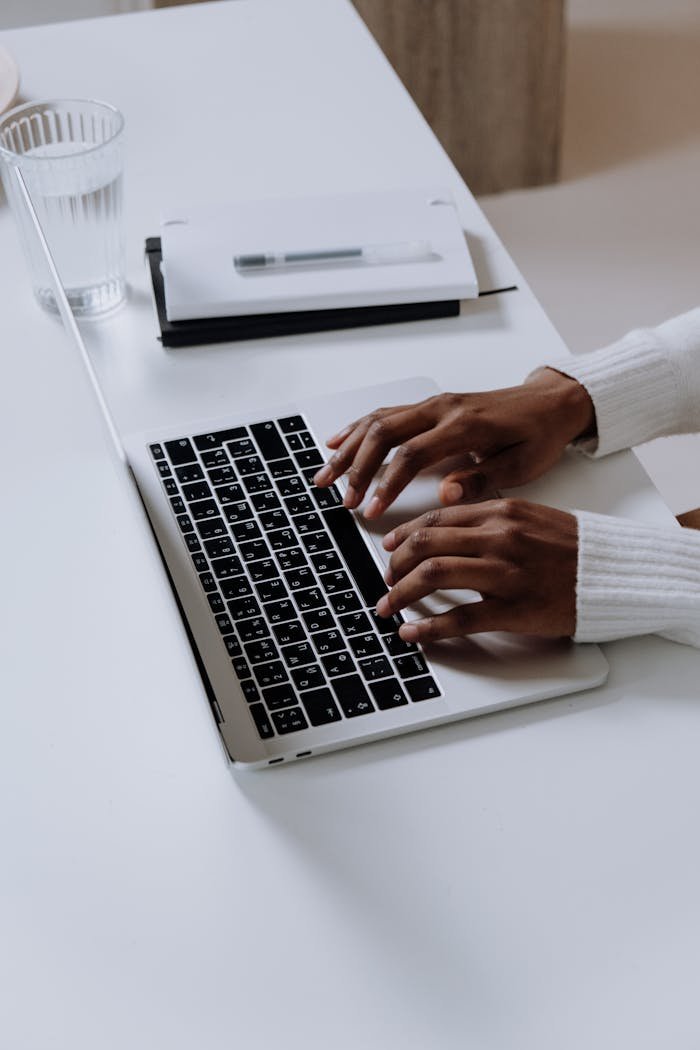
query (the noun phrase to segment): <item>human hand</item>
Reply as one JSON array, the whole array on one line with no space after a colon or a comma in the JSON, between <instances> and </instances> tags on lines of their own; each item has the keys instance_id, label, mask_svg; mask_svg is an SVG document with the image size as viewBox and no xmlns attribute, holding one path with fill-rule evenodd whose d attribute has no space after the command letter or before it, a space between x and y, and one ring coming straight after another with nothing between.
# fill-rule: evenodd
<instances>
[{"instance_id":1,"label":"human hand","mask_svg":"<svg viewBox=\"0 0 700 1050\"><path fill-rule=\"evenodd\" d=\"M576 585L578 550L578 530L576 518L569 513L517 499L498 499L474 505L437 509L396 528L384 538L384 547L392 553L386 580L391 590L377 604L377 612L385 618L441 589L470 589L481 593L482 601L464 604L444 613L404 624L398 633L408 642L423 642L487 631L509 631L550 637L571 636L576 629Z\"/></svg>"},{"instance_id":2,"label":"human hand","mask_svg":"<svg viewBox=\"0 0 700 1050\"><path fill-rule=\"evenodd\" d=\"M316 473L315 484L323 488L345 473L349 483L344 502L351 510L358 507L390 449L397 449L364 513L368 519L380 517L418 472L451 456L464 455L464 466L447 474L441 482L439 496L442 503L447 505L533 480L554 465L570 442L595 428L595 414L589 394L577 381L546 367L531 376L520 386L481 393L464 394L444 393L415 404L381 408L349 425L326 442L335 451L329 462Z\"/></svg>"}]
</instances>

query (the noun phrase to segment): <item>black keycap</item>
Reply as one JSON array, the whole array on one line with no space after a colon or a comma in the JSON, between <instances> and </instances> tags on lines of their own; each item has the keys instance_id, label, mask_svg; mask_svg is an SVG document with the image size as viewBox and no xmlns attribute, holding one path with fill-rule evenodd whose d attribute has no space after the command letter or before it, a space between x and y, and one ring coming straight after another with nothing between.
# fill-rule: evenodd
<instances>
[{"instance_id":1,"label":"black keycap","mask_svg":"<svg viewBox=\"0 0 700 1050\"><path fill-rule=\"evenodd\" d=\"M249 679L241 683L241 688L243 692L245 699L250 703L260 700L260 695L256 685L252 679Z\"/></svg>"},{"instance_id":2,"label":"black keycap","mask_svg":"<svg viewBox=\"0 0 700 1050\"><path fill-rule=\"evenodd\" d=\"M299 516L294 518L294 525L300 535L311 533L315 533L319 531L324 527L321 519L316 512Z\"/></svg>"},{"instance_id":3,"label":"black keycap","mask_svg":"<svg viewBox=\"0 0 700 1050\"><path fill-rule=\"evenodd\" d=\"M313 644L320 655L341 651L345 649L345 644L341 634L337 629L335 629L313 634Z\"/></svg>"},{"instance_id":4,"label":"black keycap","mask_svg":"<svg viewBox=\"0 0 700 1050\"><path fill-rule=\"evenodd\" d=\"M241 458L236 461L236 465L238 469L239 474L243 477L254 474L258 474L264 471L264 466L263 461L256 455L249 457Z\"/></svg>"},{"instance_id":5,"label":"black keycap","mask_svg":"<svg viewBox=\"0 0 700 1050\"><path fill-rule=\"evenodd\" d=\"M303 666L307 664L315 662L315 656L308 642L304 642L294 645L288 646L282 649L281 653L285 663L290 669Z\"/></svg>"},{"instance_id":6,"label":"black keycap","mask_svg":"<svg viewBox=\"0 0 700 1050\"><path fill-rule=\"evenodd\" d=\"M299 495L305 493L305 486L301 478L297 477L288 477L290 478L278 479L276 483L278 490L284 497Z\"/></svg>"},{"instance_id":7,"label":"black keycap","mask_svg":"<svg viewBox=\"0 0 700 1050\"><path fill-rule=\"evenodd\" d=\"M274 422L272 421L264 421L264 422L252 425L250 430L256 441L262 455L265 460L275 460L288 455L285 446Z\"/></svg>"},{"instance_id":8,"label":"black keycap","mask_svg":"<svg viewBox=\"0 0 700 1050\"><path fill-rule=\"evenodd\" d=\"M302 536L302 543L309 554L320 552L331 549L333 545L331 538L326 532L309 533Z\"/></svg>"},{"instance_id":9,"label":"black keycap","mask_svg":"<svg viewBox=\"0 0 700 1050\"><path fill-rule=\"evenodd\" d=\"M325 678L319 665L315 664L300 668L296 668L291 671L292 678L297 689L302 692L308 690L318 688L326 684Z\"/></svg>"},{"instance_id":10,"label":"black keycap","mask_svg":"<svg viewBox=\"0 0 700 1050\"><path fill-rule=\"evenodd\" d=\"M415 702L437 697L441 694L439 688L431 676L427 676L407 681L405 684L411 698Z\"/></svg>"},{"instance_id":11,"label":"black keycap","mask_svg":"<svg viewBox=\"0 0 700 1050\"><path fill-rule=\"evenodd\" d=\"M322 573L340 571L343 567L342 562L338 556L333 550L328 550L311 556L311 560L317 572Z\"/></svg>"},{"instance_id":12,"label":"black keycap","mask_svg":"<svg viewBox=\"0 0 700 1050\"><path fill-rule=\"evenodd\" d=\"M248 438L236 440L226 444L232 457L237 458L245 456L249 456L255 454L255 448L252 442Z\"/></svg>"},{"instance_id":13,"label":"black keycap","mask_svg":"<svg viewBox=\"0 0 700 1050\"><path fill-rule=\"evenodd\" d=\"M194 527L193 523L189 515L185 514L177 516L177 523L182 533L188 533L193 531Z\"/></svg>"},{"instance_id":14,"label":"black keycap","mask_svg":"<svg viewBox=\"0 0 700 1050\"><path fill-rule=\"evenodd\" d=\"M240 484L235 483L227 485L219 486L216 489L216 495L219 501L223 505L234 504L244 499L245 494Z\"/></svg>"},{"instance_id":15,"label":"black keycap","mask_svg":"<svg viewBox=\"0 0 700 1050\"><path fill-rule=\"evenodd\" d=\"M244 426L198 435L193 438L196 447L201 451L219 447L225 442L240 438L247 437L247 430Z\"/></svg>"},{"instance_id":16,"label":"black keycap","mask_svg":"<svg viewBox=\"0 0 700 1050\"><path fill-rule=\"evenodd\" d=\"M170 499L170 503L173 511L176 515L180 515L185 514L187 509L185 504L180 496L175 496Z\"/></svg>"},{"instance_id":17,"label":"black keycap","mask_svg":"<svg viewBox=\"0 0 700 1050\"><path fill-rule=\"evenodd\" d=\"M223 638L223 641L229 657L233 658L242 654L241 646L236 636L231 634Z\"/></svg>"},{"instance_id":18,"label":"black keycap","mask_svg":"<svg viewBox=\"0 0 700 1050\"><path fill-rule=\"evenodd\" d=\"M236 522L231 524L231 532L234 538L238 543L261 538L262 534L256 522L252 519L244 522Z\"/></svg>"},{"instance_id":19,"label":"black keycap","mask_svg":"<svg viewBox=\"0 0 700 1050\"><path fill-rule=\"evenodd\" d=\"M229 601L228 606L229 612L233 619L237 621L253 617L259 617L261 614L261 609L256 599L251 596L241 598Z\"/></svg>"},{"instance_id":20,"label":"black keycap","mask_svg":"<svg viewBox=\"0 0 700 1050\"><path fill-rule=\"evenodd\" d=\"M234 600L245 597L252 594L252 588L250 583L244 575L240 575L224 580L220 581L220 589L222 593L227 600Z\"/></svg>"},{"instance_id":21,"label":"black keycap","mask_svg":"<svg viewBox=\"0 0 700 1050\"><path fill-rule=\"evenodd\" d=\"M268 469L271 477L275 480L285 477L297 475L297 468L290 458L275 461L268 464Z\"/></svg>"},{"instance_id":22,"label":"black keycap","mask_svg":"<svg viewBox=\"0 0 700 1050\"><path fill-rule=\"evenodd\" d=\"M265 688L263 691L263 696L269 709L273 711L282 709L296 705L298 701L291 685L289 683Z\"/></svg>"},{"instance_id":23,"label":"black keycap","mask_svg":"<svg viewBox=\"0 0 700 1050\"><path fill-rule=\"evenodd\" d=\"M274 732L267 712L262 703L255 703L250 706L250 711L261 739L266 740L274 736Z\"/></svg>"},{"instance_id":24,"label":"black keycap","mask_svg":"<svg viewBox=\"0 0 700 1050\"><path fill-rule=\"evenodd\" d=\"M253 494L251 501L255 509L259 513L281 507L281 503L279 498L272 490Z\"/></svg>"},{"instance_id":25,"label":"black keycap","mask_svg":"<svg viewBox=\"0 0 700 1050\"><path fill-rule=\"evenodd\" d=\"M304 445L300 433L292 433L287 436L287 443L290 449L294 452L300 451L304 449Z\"/></svg>"},{"instance_id":26,"label":"black keycap","mask_svg":"<svg viewBox=\"0 0 700 1050\"><path fill-rule=\"evenodd\" d=\"M242 642L244 643L268 637L270 632L266 622L262 617L255 617L254 618L242 621L237 624L239 634Z\"/></svg>"},{"instance_id":27,"label":"black keycap","mask_svg":"<svg viewBox=\"0 0 700 1050\"><path fill-rule=\"evenodd\" d=\"M349 637L360 634L365 634L371 630L371 623L368 616L363 612L355 612L340 617L339 622L344 634Z\"/></svg>"},{"instance_id":28,"label":"black keycap","mask_svg":"<svg viewBox=\"0 0 700 1050\"><path fill-rule=\"evenodd\" d=\"M283 509L279 508L271 511L266 511L260 514L260 523L263 529L267 532L284 528L288 528L290 523L288 518Z\"/></svg>"},{"instance_id":29,"label":"black keycap","mask_svg":"<svg viewBox=\"0 0 700 1050\"><path fill-rule=\"evenodd\" d=\"M375 606L380 597L387 592L387 587L360 533L351 513L345 508L336 508L323 512L323 517L334 538L367 605Z\"/></svg>"},{"instance_id":30,"label":"black keycap","mask_svg":"<svg viewBox=\"0 0 700 1050\"><path fill-rule=\"evenodd\" d=\"M245 644L244 648L248 661L253 665L279 659L279 654L277 648L272 640L269 637Z\"/></svg>"},{"instance_id":31,"label":"black keycap","mask_svg":"<svg viewBox=\"0 0 700 1050\"><path fill-rule=\"evenodd\" d=\"M211 609L214 614L217 614L225 611L225 608L223 600L221 596L218 592L213 592L206 595Z\"/></svg>"},{"instance_id":32,"label":"black keycap","mask_svg":"<svg viewBox=\"0 0 700 1050\"><path fill-rule=\"evenodd\" d=\"M209 593L217 590L217 584L213 575L209 571L199 574L200 582L205 592Z\"/></svg>"},{"instance_id":33,"label":"black keycap","mask_svg":"<svg viewBox=\"0 0 700 1050\"><path fill-rule=\"evenodd\" d=\"M201 521L206 519L217 518L220 513L217 503L213 500L204 500L190 504L190 513L195 521Z\"/></svg>"},{"instance_id":34,"label":"black keycap","mask_svg":"<svg viewBox=\"0 0 700 1050\"><path fill-rule=\"evenodd\" d=\"M165 491L168 496L172 496L177 494L179 490L177 485L174 479L171 477L163 479L163 483Z\"/></svg>"},{"instance_id":35,"label":"black keycap","mask_svg":"<svg viewBox=\"0 0 700 1050\"><path fill-rule=\"evenodd\" d=\"M396 707L406 705L408 702L404 692L400 684L395 678L391 678L376 682L370 684L370 690L377 706L381 710L386 710Z\"/></svg>"},{"instance_id":36,"label":"black keycap","mask_svg":"<svg viewBox=\"0 0 700 1050\"><path fill-rule=\"evenodd\" d=\"M205 555L199 551L199 554L192 554L192 564L198 572L207 572L209 569L209 563L205 557Z\"/></svg>"},{"instance_id":37,"label":"black keycap","mask_svg":"<svg viewBox=\"0 0 700 1050\"><path fill-rule=\"evenodd\" d=\"M301 472L307 483L310 488L314 487L313 479L318 472L319 468L317 465L312 467L304 468Z\"/></svg>"},{"instance_id":38,"label":"black keycap","mask_svg":"<svg viewBox=\"0 0 700 1050\"><path fill-rule=\"evenodd\" d=\"M302 695L302 701L310 722L314 727L339 721L341 717L329 688L320 688Z\"/></svg>"},{"instance_id":39,"label":"black keycap","mask_svg":"<svg viewBox=\"0 0 700 1050\"><path fill-rule=\"evenodd\" d=\"M288 680L288 675L284 666L281 661L278 660L260 665L256 665L253 670L256 679L261 688L279 684Z\"/></svg>"},{"instance_id":40,"label":"black keycap","mask_svg":"<svg viewBox=\"0 0 700 1050\"><path fill-rule=\"evenodd\" d=\"M276 730L281 736L308 728L308 723L300 707L296 707L289 709L274 712L272 716Z\"/></svg>"},{"instance_id":41,"label":"black keycap","mask_svg":"<svg viewBox=\"0 0 700 1050\"><path fill-rule=\"evenodd\" d=\"M306 634L301 624L297 621L277 625L273 627L273 632L277 641L280 646L301 642L306 640Z\"/></svg>"},{"instance_id":42,"label":"black keycap","mask_svg":"<svg viewBox=\"0 0 700 1050\"><path fill-rule=\"evenodd\" d=\"M291 591L301 590L305 588L315 585L315 579L314 575L309 567L304 568L296 569L285 572L285 577L287 584Z\"/></svg>"},{"instance_id":43,"label":"black keycap","mask_svg":"<svg viewBox=\"0 0 700 1050\"><path fill-rule=\"evenodd\" d=\"M212 485L219 486L228 485L237 481L237 476L234 468L230 465L226 465L209 470L209 479Z\"/></svg>"},{"instance_id":44,"label":"black keycap","mask_svg":"<svg viewBox=\"0 0 700 1050\"><path fill-rule=\"evenodd\" d=\"M183 494L186 500L191 501L204 500L212 497L212 492L208 484L204 481L183 484Z\"/></svg>"},{"instance_id":45,"label":"black keycap","mask_svg":"<svg viewBox=\"0 0 700 1050\"><path fill-rule=\"evenodd\" d=\"M246 476L242 479L247 492L251 494L255 493L259 493L272 488L272 482L266 473L257 473Z\"/></svg>"},{"instance_id":46,"label":"black keycap","mask_svg":"<svg viewBox=\"0 0 700 1050\"><path fill-rule=\"evenodd\" d=\"M353 591L337 592L330 596L331 604L337 613L341 614L359 610L361 609L361 603L357 595Z\"/></svg>"},{"instance_id":47,"label":"black keycap","mask_svg":"<svg viewBox=\"0 0 700 1050\"><path fill-rule=\"evenodd\" d=\"M334 679L331 683L334 692L346 717L350 718L369 713L375 710L374 706L364 685L358 675L354 674L343 678Z\"/></svg>"},{"instance_id":48,"label":"black keycap","mask_svg":"<svg viewBox=\"0 0 700 1050\"><path fill-rule=\"evenodd\" d=\"M308 564L304 552L298 547L293 548L278 550L276 556L281 568L285 570L304 567Z\"/></svg>"},{"instance_id":49,"label":"black keycap","mask_svg":"<svg viewBox=\"0 0 700 1050\"><path fill-rule=\"evenodd\" d=\"M285 499L285 505L289 514L293 516L308 513L314 511L314 505L309 496L305 494L292 496Z\"/></svg>"},{"instance_id":50,"label":"black keycap","mask_svg":"<svg viewBox=\"0 0 700 1050\"><path fill-rule=\"evenodd\" d=\"M312 633L323 630L335 629L336 625L333 616L328 608L320 608L303 614L303 619L309 632Z\"/></svg>"},{"instance_id":51,"label":"black keycap","mask_svg":"<svg viewBox=\"0 0 700 1050\"><path fill-rule=\"evenodd\" d=\"M229 616L225 613L216 616L217 627L222 635L228 634L233 631L233 626Z\"/></svg>"},{"instance_id":52,"label":"black keycap","mask_svg":"<svg viewBox=\"0 0 700 1050\"><path fill-rule=\"evenodd\" d=\"M249 562L257 559L270 557L270 552L267 543L262 539L240 543L239 552L244 561Z\"/></svg>"},{"instance_id":53,"label":"black keycap","mask_svg":"<svg viewBox=\"0 0 700 1050\"><path fill-rule=\"evenodd\" d=\"M268 539L273 550L282 550L296 546L298 542L296 535L291 529L285 528L268 533Z\"/></svg>"},{"instance_id":54,"label":"black keycap","mask_svg":"<svg viewBox=\"0 0 700 1050\"><path fill-rule=\"evenodd\" d=\"M365 678L369 681L373 681L393 675L392 668L388 660L385 656L378 656L359 661L359 665Z\"/></svg>"},{"instance_id":55,"label":"black keycap","mask_svg":"<svg viewBox=\"0 0 700 1050\"><path fill-rule=\"evenodd\" d=\"M278 571L276 565L272 559L265 559L253 562L248 565L248 574L254 583L265 581L278 577Z\"/></svg>"},{"instance_id":56,"label":"black keycap","mask_svg":"<svg viewBox=\"0 0 700 1050\"><path fill-rule=\"evenodd\" d=\"M234 545L229 537L222 537L215 539L205 541L205 549L210 558L217 558L229 556L235 553Z\"/></svg>"},{"instance_id":57,"label":"black keycap","mask_svg":"<svg viewBox=\"0 0 700 1050\"><path fill-rule=\"evenodd\" d=\"M241 574L243 570L241 562L239 558L235 556L224 557L226 558L213 559L211 567L215 575L220 581Z\"/></svg>"},{"instance_id":58,"label":"black keycap","mask_svg":"<svg viewBox=\"0 0 700 1050\"><path fill-rule=\"evenodd\" d=\"M164 458L165 454L161 445L157 443L149 445L150 449L152 455L155 460L159 460Z\"/></svg>"},{"instance_id":59,"label":"black keycap","mask_svg":"<svg viewBox=\"0 0 700 1050\"><path fill-rule=\"evenodd\" d=\"M205 476L203 471L198 463L192 463L187 465L176 468L175 473L179 481L183 484L204 480ZM200 497L191 497L195 499Z\"/></svg>"},{"instance_id":60,"label":"black keycap","mask_svg":"<svg viewBox=\"0 0 700 1050\"><path fill-rule=\"evenodd\" d=\"M321 583L326 593L331 594L341 591L349 590L352 586L352 583L346 572L339 571L323 574L319 577Z\"/></svg>"},{"instance_id":61,"label":"black keycap","mask_svg":"<svg viewBox=\"0 0 700 1050\"><path fill-rule=\"evenodd\" d=\"M313 448L295 454L295 459L300 468L304 469L314 467L318 468L323 465L324 461L323 457L318 449Z\"/></svg>"},{"instance_id":62,"label":"black keycap","mask_svg":"<svg viewBox=\"0 0 700 1050\"><path fill-rule=\"evenodd\" d=\"M309 588L294 594L294 600L300 612L304 612L312 609L321 607L325 605L325 600L318 588Z\"/></svg>"},{"instance_id":63,"label":"black keycap","mask_svg":"<svg viewBox=\"0 0 700 1050\"><path fill-rule=\"evenodd\" d=\"M322 657L321 662L328 677L335 677L347 674L356 670L352 659L347 650Z\"/></svg>"},{"instance_id":64,"label":"black keycap","mask_svg":"<svg viewBox=\"0 0 700 1050\"><path fill-rule=\"evenodd\" d=\"M331 485L326 488L319 488L313 487L311 493L318 508L322 510L342 505L342 498L339 492L335 486Z\"/></svg>"},{"instance_id":65,"label":"black keycap","mask_svg":"<svg viewBox=\"0 0 700 1050\"><path fill-rule=\"evenodd\" d=\"M395 667L402 679L425 675L429 672L424 659L420 652L416 652L409 655L399 657L394 660Z\"/></svg>"},{"instance_id":66,"label":"black keycap","mask_svg":"<svg viewBox=\"0 0 700 1050\"><path fill-rule=\"evenodd\" d=\"M376 655L384 653L380 642L378 638L375 634L356 635L350 639L350 646L354 654L358 658L362 658Z\"/></svg>"},{"instance_id":67,"label":"black keycap","mask_svg":"<svg viewBox=\"0 0 700 1050\"><path fill-rule=\"evenodd\" d=\"M282 600L288 597L288 593L283 581L278 577L263 581L256 585L255 589L260 601L263 602Z\"/></svg>"},{"instance_id":68,"label":"black keycap","mask_svg":"<svg viewBox=\"0 0 700 1050\"><path fill-rule=\"evenodd\" d=\"M281 601L265 604L265 613L270 623L275 624L280 624L288 621L297 619L297 613L291 601L289 599Z\"/></svg>"},{"instance_id":69,"label":"black keycap","mask_svg":"<svg viewBox=\"0 0 700 1050\"><path fill-rule=\"evenodd\" d=\"M169 466L166 461L159 461L156 465L158 469L160 476L164 478L172 476L172 472Z\"/></svg>"},{"instance_id":70,"label":"black keycap","mask_svg":"<svg viewBox=\"0 0 700 1050\"><path fill-rule=\"evenodd\" d=\"M225 451L221 448L218 448L203 452L201 454L202 462L207 469L215 468L227 465L229 461Z\"/></svg>"},{"instance_id":71,"label":"black keycap","mask_svg":"<svg viewBox=\"0 0 700 1050\"><path fill-rule=\"evenodd\" d=\"M196 461L197 456L188 438L165 442L165 448L171 463L175 466Z\"/></svg>"},{"instance_id":72,"label":"black keycap","mask_svg":"<svg viewBox=\"0 0 700 1050\"><path fill-rule=\"evenodd\" d=\"M417 652L418 650L416 645L405 641L397 634L387 634L384 638L385 644L389 652L392 657L401 656Z\"/></svg>"},{"instance_id":73,"label":"black keycap","mask_svg":"<svg viewBox=\"0 0 700 1050\"><path fill-rule=\"evenodd\" d=\"M234 672L240 681L250 677L250 670L245 659L242 657L236 657L231 661Z\"/></svg>"},{"instance_id":74,"label":"black keycap","mask_svg":"<svg viewBox=\"0 0 700 1050\"><path fill-rule=\"evenodd\" d=\"M381 617L373 611L371 615L373 621L380 634L384 635L397 632L404 621L400 613L387 618Z\"/></svg>"},{"instance_id":75,"label":"black keycap","mask_svg":"<svg viewBox=\"0 0 700 1050\"><path fill-rule=\"evenodd\" d=\"M285 435L297 431L306 429L306 425L302 416L298 415L286 417L279 420L278 421L280 428Z\"/></svg>"},{"instance_id":76,"label":"black keycap","mask_svg":"<svg viewBox=\"0 0 700 1050\"><path fill-rule=\"evenodd\" d=\"M201 550L201 546L198 536L193 532L191 532L184 537L188 550L192 553ZM188 522L189 518L187 518Z\"/></svg>"},{"instance_id":77,"label":"black keycap","mask_svg":"<svg viewBox=\"0 0 700 1050\"><path fill-rule=\"evenodd\" d=\"M226 506L224 511L227 521L232 524L236 524L253 518L253 513L249 503L242 501Z\"/></svg>"}]
</instances>

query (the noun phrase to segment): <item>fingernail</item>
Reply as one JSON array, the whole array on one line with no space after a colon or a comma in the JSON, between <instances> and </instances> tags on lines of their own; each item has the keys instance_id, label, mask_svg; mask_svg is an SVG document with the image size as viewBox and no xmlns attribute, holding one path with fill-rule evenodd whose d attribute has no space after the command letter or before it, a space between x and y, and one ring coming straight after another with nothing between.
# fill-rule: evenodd
<instances>
[{"instance_id":1,"label":"fingernail","mask_svg":"<svg viewBox=\"0 0 700 1050\"><path fill-rule=\"evenodd\" d=\"M418 641L420 634L418 627L413 623L402 624L399 630L399 635L404 641L411 642Z\"/></svg>"},{"instance_id":2,"label":"fingernail","mask_svg":"<svg viewBox=\"0 0 700 1050\"><path fill-rule=\"evenodd\" d=\"M463 498L464 494L462 486L456 482L450 482L445 486L444 493L446 501L450 503L457 502Z\"/></svg>"},{"instance_id":3,"label":"fingernail","mask_svg":"<svg viewBox=\"0 0 700 1050\"><path fill-rule=\"evenodd\" d=\"M348 426L332 436L328 438L326 444L329 445L333 443L339 442L343 440L348 436L352 429L352 427Z\"/></svg>"},{"instance_id":4,"label":"fingernail","mask_svg":"<svg viewBox=\"0 0 700 1050\"><path fill-rule=\"evenodd\" d=\"M324 465L314 476L314 483L320 486L325 485L332 477L332 468L328 465Z\"/></svg>"},{"instance_id":5,"label":"fingernail","mask_svg":"<svg viewBox=\"0 0 700 1050\"><path fill-rule=\"evenodd\" d=\"M364 513L365 518L371 518L377 516L381 513L382 505L381 501L375 496L370 501Z\"/></svg>"},{"instance_id":6,"label":"fingernail","mask_svg":"<svg viewBox=\"0 0 700 1050\"><path fill-rule=\"evenodd\" d=\"M383 539L383 545L386 550L390 551L394 549L395 545L395 535L394 531L390 531Z\"/></svg>"},{"instance_id":7,"label":"fingernail","mask_svg":"<svg viewBox=\"0 0 700 1050\"><path fill-rule=\"evenodd\" d=\"M392 586L394 581L392 573L390 568L387 569L384 575L384 579L388 586Z\"/></svg>"},{"instance_id":8,"label":"fingernail","mask_svg":"<svg viewBox=\"0 0 700 1050\"><path fill-rule=\"evenodd\" d=\"M391 610L387 596L385 594L378 602L376 606L376 611L379 616L386 618L391 617Z\"/></svg>"},{"instance_id":9,"label":"fingernail","mask_svg":"<svg viewBox=\"0 0 700 1050\"><path fill-rule=\"evenodd\" d=\"M360 502L359 494L357 492L352 486L348 485L344 499L344 505L350 509L354 509Z\"/></svg>"}]
</instances>

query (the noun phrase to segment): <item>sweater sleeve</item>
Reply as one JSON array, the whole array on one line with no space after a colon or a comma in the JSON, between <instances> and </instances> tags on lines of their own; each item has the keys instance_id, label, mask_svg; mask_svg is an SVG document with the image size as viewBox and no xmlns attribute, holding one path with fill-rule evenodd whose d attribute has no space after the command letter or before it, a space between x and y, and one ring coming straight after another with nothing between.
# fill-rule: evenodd
<instances>
[{"instance_id":1,"label":"sweater sleeve","mask_svg":"<svg viewBox=\"0 0 700 1050\"><path fill-rule=\"evenodd\" d=\"M700 647L700 533L690 529L656 526L579 511L576 515L579 533L576 606L577 618L574 640L578 642L604 641L655 632L671 640Z\"/></svg>"},{"instance_id":2,"label":"sweater sleeve","mask_svg":"<svg viewBox=\"0 0 700 1050\"><path fill-rule=\"evenodd\" d=\"M662 435L700 431L700 307L652 329L635 330L610 346L588 354L547 362L547 366L572 377L584 386L592 399L596 414L597 439L579 443L581 450L598 457L637 445Z\"/></svg>"}]
</instances>

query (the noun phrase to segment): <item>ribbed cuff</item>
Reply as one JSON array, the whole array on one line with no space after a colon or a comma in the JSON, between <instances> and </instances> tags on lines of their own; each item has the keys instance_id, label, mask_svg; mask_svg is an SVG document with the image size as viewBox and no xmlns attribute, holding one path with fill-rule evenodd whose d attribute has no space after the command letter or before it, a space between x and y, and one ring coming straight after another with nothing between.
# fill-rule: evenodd
<instances>
[{"instance_id":1,"label":"ribbed cuff","mask_svg":"<svg viewBox=\"0 0 700 1050\"><path fill-rule=\"evenodd\" d=\"M660 325L655 330L676 370L680 396L679 414L676 432L681 433L700 431L700 307L683 315L674 318Z\"/></svg>"},{"instance_id":2,"label":"ribbed cuff","mask_svg":"<svg viewBox=\"0 0 700 1050\"><path fill-rule=\"evenodd\" d=\"M673 640L700 647L700 532L641 524L637 522L578 511L576 515L578 521L577 618L574 640L578 642L594 642L650 633L658 633Z\"/></svg>"}]
</instances>

